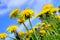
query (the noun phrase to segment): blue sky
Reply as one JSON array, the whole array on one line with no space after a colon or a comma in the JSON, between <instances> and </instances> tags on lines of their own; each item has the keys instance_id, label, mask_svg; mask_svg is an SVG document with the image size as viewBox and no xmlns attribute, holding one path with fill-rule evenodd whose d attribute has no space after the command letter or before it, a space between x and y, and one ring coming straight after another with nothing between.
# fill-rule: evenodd
<instances>
[{"instance_id":1,"label":"blue sky","mask_svg":"<svg viewBox=\"0 0 60 40\"><path fill-rule=\"evenodd\" d=\"M24 1L20 0L0 0L0 34L2 32L6 32L6 29L9 25L16 24L18 25L20 24L17 24L16 19L10 19L9 14L10 13L12 9L16 8L20 8L20 10L24 10L22 9L29 7L27 8L32 8L35 12L35 14L39 12L44 4L49 3L51 3L55 6L53 7L58 7L56 6L60 5L60 0L22 0ZM31 19L33 25L34 25L38 22L40 21L36 21L39 19L34 20L34 18ZM20 27L18 30L19 31L20 30L24 30L24 29L23 25L20 25ZM25 22L27 26L28 22L28 21ZM28 28L29 28L29 27L28 26Z\"/></svg>"}]
</instances>

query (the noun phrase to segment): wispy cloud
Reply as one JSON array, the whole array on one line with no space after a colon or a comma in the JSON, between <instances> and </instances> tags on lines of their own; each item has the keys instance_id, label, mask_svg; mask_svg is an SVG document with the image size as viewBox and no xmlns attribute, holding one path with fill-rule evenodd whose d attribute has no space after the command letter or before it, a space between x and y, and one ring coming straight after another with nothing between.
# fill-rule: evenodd
<instances>
[{"instance_id":1,"label":"wispy cloud","mask_svg":"<svg viewBox=\"0 0 60 40\"><path fill-rule=\"evenodd\" d=\"M3 15L12 9L18 7L20 7L25 4L28 0L7 0L9 1L5 0L1 0L0 3L0 15Z\"/></svg>"},{"instance_id":2,"label":"wispy cloud","mask_svg":"<svg viewBox=\"0 0 60 40\"><path fill-rule=\"evenodd\" d=\"M35 11L36 12L38 12L41 8L43 5L44 4L48 3L52 3L52 0L22 0L24 1L20 0L7 0L9 1L5 0L1 0L0 3L1 1L0 6L0 15L7 13L9 11L14 8L19 7L19 8L24 5L27 5L32 7Z\"/></svg>"},{"instance_id":3,"label":"wispy cloud","mask_svg":"<svg viewBox=\"0 0 60 40\"><path fill-rule=\"evenodd\" d=\"M25 4L28 0L9 0L9 1L7 5L9 8L14 7L19 7Z\"/></svg>"}]
</instances>

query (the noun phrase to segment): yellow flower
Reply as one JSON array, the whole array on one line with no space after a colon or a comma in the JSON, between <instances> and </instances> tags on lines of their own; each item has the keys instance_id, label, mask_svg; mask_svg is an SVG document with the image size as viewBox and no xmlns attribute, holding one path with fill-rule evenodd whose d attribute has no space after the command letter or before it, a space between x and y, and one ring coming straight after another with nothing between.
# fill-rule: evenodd
<instances>
[{"instance_id":1,"label":"yellow flower","mask_svg":"<svg viewBox=\"0 0 60 40\"><path fill-rule=\"evenodd\" d=\"M34 26L33 29L35 29L39 28L39 26Z\"/></svg>"},{"instance_id":2,"label":"yellow flower","mask_svg":"<svg viewBox=\"0 0 60 40\"><path fill-rule=\"evenodd\" d=\"M20 15L23 17L23 15L26 19L31 18L34 13L34 11L32 9L28 8L27 8L23 10L22 11Z\"/></svg>"},{"instance_id":3,"label":"yellow flower","mask_svg":"<svg viewBox=\"0 0 60 40\"><path fill-rule=\"evenodd\" d=\"M29 35L27 33L24 38L25 40L29 40Z\"/></svg>"},{"instance_id":4,"label":"yellow flower","mask_svg":"<svg viewBox=\"0 0 60 40\"><path fill-rule=\"evenodd\" d=\"M29 33L33 33L33 30L29 30Z\"/></svg>"},{"instance_id":5,"label":"yellow flower","mask_svg":"<svg viewBox=\"0 0 60 40\"><path fill-rule=\"evenodd\" d=\"M25 38L25 40L29 40L29 38Z\"/></svg>"},{"instance_id":6,"label":"yellow flower","mask_svg":"<svg viewBox=\"0 0 60 40\"><path fill-rule=\"evenodd\" d=\"M53 7L53 5L51 4L45 4L42 9L42 10L47 9L49 9Z\"/></svg>"},{"instance_id":7,"label":"yellow flower","mask_svg":"<svg viewBox=\"0 0 60 40\"><path fill-rule=\"evenodd\" d=\"M38 28L40 26L40 22L39 22L32 28Z\"/></svg>"},{"instance_id":8,"label":"yellow flower","mask_svg":"<svg viewBox=\"0 0 60 40\"><path fill-rule=\"evenodd\" d=\"M52 8L49 13L52 14L50 13L55 13L58 9L59 8Z\"/></svg>"},{"instance_id":9,"label":"yellow flower","mask_svg":"<svg viewBox=\"0 0 60 40\"><path fill-rule=\"evenodd\" d=\"M40 17L42 17L43 13L44 12L39 12L39 13L35 15L35 18Z\"/></svg>"},{"instance_id":10,"label":"yellow flower","mask_svg":"<svg viewBox=\"0 0 60 40\"><path fill-rule=\"evenodd\" d=\"M25 18L21 17L19 18L18 18L17 22L21 24L22 23L25 21Z\"/></svg>"},{"instance_id":11,"label":"yellow flower","mask_svg":"<svg viewBox=\"0 0 60 40\"><path fill-rule=\"evenodd\" d=\"M46 27L44 26L46 26L46 21L44 19L42 22L42 26Z\"/></svg>"},{"instance_id":12,"label":"yellow flower","mask_svg":"<svg viewBox=\"0 0 60 40\"><path fill-rule=\"evenodd\" d=\"M26 33L27 35L33 33L33 30L28 30Z\"/></svg>"},{"instance_id":13,"label":"yellow flower","mask_svg":"<svg viewBox=\"0 0 60 40\"><path fill-rule=\"evenodd\" d=\"M0 33L0 38L3 39L7 37L7 34L5 33Z\"/></svg>"},{"instance_id":14,"label":"yellow flower","mask_svg":"<svg viewBox=\"0 0 60 40\"><path fill-rule=\"evenodd\" d=\"M23 31L19 31L18 34L19 35L23 35L25 33Z\"/></svg>"},{"instance_id":15,"label":"yellow flower","mask_svg":"<svg viewBox=\"0 0 60 40\"><path fill-rule=\"evenodd\" d=\"M8 27L7 30L8 32L12 32L17 31L15 30L19 27L16 25L12 25Z\"/></svg>"},{"instance_id":16,"label":"yellow flower","mask_svg":"<svg viewBox=\"0 0 60 40\"><path fill-rule=\"evenodd\" d=\"M39 32L41 36L44 36L46 33L47 32L43 29L39 29L41 30Z\"/></svg>"},{"instance_id":17,"label":"yellow flower","mask_svg":"<svg viewBox=\"0 0 60 40\"><path fill-rule=\"evenodd\" d=\"M44 29L46 27L42 26L41 29Z\"/></svg>"},{"instance_id":18,"label":"yellow flower","mask_svg":"<svg viewBox=\"0 0 60 40\"><path fill-rule=\"evenodd\" d=\"M46 23L42 23L42 26L46 25Z\"/></svg>"},{"instance_id":19,"label":"yellow flower","mask_svg":"<svg viewBox=\"0 0 60 40\"><path fill-rule=\"evenodd\" d=\"M50 24L45 25L48 27L49 27L52 25Z\"/></svg>"},{"instance_id":20,"label":"yellow flower","mask_svg":"<svg viewBox=\"0 0 60 40\"><path fill-rule=\"evenodd\" d=\"M41 33L45 34L47 32L44 30L40 30L40 34Z\"/></svg>"},{"instance_id":21,"label":"yellow flower","mask_svg":"<svg viewBox=\"0 0 60 40\"><path fill-rule=\"evenodd\" d=\"M56 15L58 16L55 16L55 18L59 18L60 20L60 15Z\"/></svg>"},{"instance_id":22,"label":"yellow flower","mask_svg":"<svg viewBox=\"0 0 60 40\"><path fill-rule=\"evenodd\" d=\"M11 19L12 18L17 16L20 10L18 9L20 8L16 8L12 10L10 14Z\"/></svg>"},{"instance_id":23,"label":"yellow flower","mask_svg":"<svg viewBox=\"0 0 60 40\"><path fill-rule=\"evenodd\" d=\"M54 6L51 4L45 4L42 9L42 12L45 13L49 11L50 11L50 9Z\"/></svg>"},{"instance_id":24,"label":"yellow flower","mask_svg":"<svg viewBox=\"0 0 60 40\"><path fill-rule=\"evenodd\" d=\"M50 13L49 11L49 14L53 15L55 13Z\"/></svg>"},{"instance_id":25,"label":"yellow flower","mask_svg":"<svg viewBox=\"0 0 60 40\"><path fill-rule=\"evenodd\" d=\"M45 4L42 9L41 12L40 12L34 17L42 17L42 15L48 12L49 10L50 12L50 8L51 9L53 5L51 4Z\"/></svg>"}]
</instances>

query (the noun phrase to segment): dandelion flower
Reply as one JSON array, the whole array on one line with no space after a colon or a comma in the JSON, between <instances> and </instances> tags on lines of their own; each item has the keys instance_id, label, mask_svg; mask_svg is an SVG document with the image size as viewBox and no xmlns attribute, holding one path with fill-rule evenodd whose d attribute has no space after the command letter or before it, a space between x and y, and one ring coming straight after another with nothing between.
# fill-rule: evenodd
<instances>
[{"instance_id":1,"label":"dandelion flower","mask_svg":"<svg viewBox=\"0 0 60 40\"><path fill-rule=\"evenodd\" d=\"M46 20L43 20L42 22L42 26L45 26L46 24Z\"/></svg>"},{"instance_id":2,"label":"dandelion flower","mask_svg":"<svg viewBox=\"0 0 60 40\"><path fill-rule=\"evenodd\" d=\"M29 30L29 33L33 33L33 30Z\"/></svg>"},{"instance_id":3,"label":"dandelion flower","mask_svg":"<svg viewBox=\"0 0 60 40\"><path fill-rule=\"evenodd\" d=\"M52 8L49 13L53 15L52 13L54 13L59 9L57 8Z\"/></svg>"},{"instance_id":4,"label":"dandelion flower","mask_svg":"<svg viewBox=\"0 0 60 40\"><path fill-rule=\"evenodd\" d=\"M25 8L27 9L22 10L21 14L23 17L24 15L26 19L31 18L34 13L35 12L31 9L29 8Z\"/></svg>"},{"instance_id":5,"label":"dandelion flower","mask_svg":"<svg viewBox=\"0 0 60 40\"><path fill-rule=\"evenodd\" d=\"M29 38L25 38L25 40L29 40Z\"/></svg>"},{"instance_id":6,"label":"dandelion flower","mask_svg":"<svg viewBox=\"0 0 60 40\"><path fill-rule=\"evenodd\" d=\"M50 8L54 5L51 4L45 4L42 9Z\"/></svg>"},{"instance_id":7,"label":"dandelion flower","mask_svg":"<svg viewBox=\"0 0 60 40\"><path fill-rule=\"evenodd\" d=\"M0 33L0 38L3 39L7 37L7 34L5 33Z\"/></svg>"},{"instance_id":8,"label":"dandelion flower","mask_svg":"<svg viewBox=\"0 0 60 40\"><path fill-rule=\"evenodd\" d=\"M42 11L40 12L39 13L35 15L35 18L39 17L43 17L42 16L44 13Z\"/></svg>"},{"instance_id":9,"label":"dandelion flower","mask_svg":"<svg viewBox=\"0 0 60 40\"><path fill-rule=\"evenodd\" d=\"M40 26L40 22L38 22L33 28L34 30L38 30L38 29Z\"/></svg>"},{"instance_id":10,"label":"dandelion flower","mask_svg":"<svg viewBox=\"0 0 60 40\"><path fill-rule=\"evenodd\" d=\"M50 10L53 6L52 4L45 4L42 8L42 10L46 10L46 9Z\"/></svg>"},{"instance_id":11,"label":"dandelion flower","mask_svg":"<svg viewBox=\"0 0 60 40\"><path fill-rule=\"evenodd\" d=\"M46 27L42 26L41 29L44 29Z\"/></svg>"},{"instance_id":12,"label":"dandelion flower","mask_svg":"<svg viewBox=\"0 0 60 40\"><path fill-rule=\"evenodd\" d=\"M40 33L44 33L43 34L47 32L44 30L40 30Z\"/></svg>"},{"instance_id":13,"label":"dandelion flower","mask_svg":"<svg viewBox=\"0 0 60 40\"><path fill-rule=\"evenodd\" d=\"M49 27L52 25L50 24L45 25L48 27Z\"/></svg>"},{"instance_id":14,"label":"dandelion flower","mask_svg":"<svg viewBox=\"0 0 60 40\"><path fill-rule=\"evenodd\" d=\"M10 16L11 18L16 17L17 17L20 10L18 9L20 8L15 8L17 9L13 9L10 14Z\"/></svg>"},{"instance_id":15,"label":"dandelion flower","mask_svg":"<svg viewBox=\"0 0 60 40\"><path fill-rule=\"evenodd\" d=\"M27 35L33 33L33 30L28 30L26 33Z\"/></svg>"},{"instance_id":16,"label":"dandelion flower","mask_svg":"<svg viewBox=\"0 0 60 40\"><path fill-rule=\"evenodd\" d=\"M18 18L17 22L21 24L22 23L26 20L25 19L24 17L19 17L21 18Z\"/></svg>"},{"instance_id":17,"label":"dandelion flower","mask_svg":"<svg viewBox=\"0 0 60 40\"><path fill-rule=\"evenodd\" d=\"M42 26L46 25L46 23L42 23Z\"/></svg>"},{"instance_id":18,"label":"dandelion flower","mask_svg":"<svg viewBox=\"0 0 60 40\"><path fill-rule=\"evenodd\" d=\"M42 8L42 12L45 13L49 11L50 11L50 9L54 6L51 4L45 4Z\"/></svg>"},{"instance_id":19,"label":"dandelion flower","mask_svg":"<svg viewBox=\"0 0 60 40\"><path fill-rule=\"evenodd\" d=\"M35 17L42 17L42 15L48 12L49 12L53 5L51 4L45 4L42 9Z\"/></svg>"},{"instance_id":20,"label":"dandelion flower","mask_svg":"<svg viewBox=\"0 0 60 40\"><path fill-rule=\"evenodd\" d=\"M19 36L20 34L20 36L24 34L24 32L23 31L19 31L18 34Z\"/></svg>"},{"instance_id":21,"label":"dandelion flower","mask_svg":"<svg viewBox=\"0 0 60 40\"><path fill-rule=\"evenodd\" d=\"M19 27L16 25L10 25L7 29L8 32L12 32L17 31L15 30Z\"/></svg>"},{"instance_id":22,"label":"dandelion flower","mask_svg":"<svg viewBox=\"0 0 60 40\"><path fill-rule=\"evenodd\" d=\"M43 36L45 35L46 31L43 29L39 31L40 35Z\"/></svg>"},{"instance_id":23,"label":"dandelion flower","mask_svg":"<svg viewBox=\"0 0 60 40\"><path fill-rule=\"evenodd\" d=\"M34 26L33 29L39 28L39 26Z\"/></svg>"}]
</instances>

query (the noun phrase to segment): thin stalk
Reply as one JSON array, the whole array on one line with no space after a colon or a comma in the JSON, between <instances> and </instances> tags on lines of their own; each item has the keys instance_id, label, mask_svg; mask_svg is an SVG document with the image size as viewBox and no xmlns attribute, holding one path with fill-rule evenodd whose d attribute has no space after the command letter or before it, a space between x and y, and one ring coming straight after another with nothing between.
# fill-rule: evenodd
<instances>
[{"instance_id":1,"label":"thin stalk","mask_svg":"<svg viewBox=\"0 0 60 40\"><path fill-rule=\"evenodd\" d=\"M41 40L43 40L43 36L41 36Z\"/></svg>"},{"instance_id":2,"label":"thin stalk","mask_svg":"<svg viewBox=\"0 0 60 40\"><path fill-rule=\"evenodd\" d=\"M32 24L30 20L30 19L29 17L29 22L32 30L34 31L33 28L32 29ZM35 31L34 34L37 39L38 40L38 38L35 33Z\"/></svg>"},{"instance_id":3,"label":"thin stalk","mask_svg":"<svg viewBox=\"0 0 60 40\"><path fill-rule=\"evenodd\" d=\"M17 34L16 30L14 34L16 39L19 40L20 40L18 33Z\"/></svg>"},{"instance_id":4,"label":"thin stalk","mask_svg":"<svg viewBox=\"0 0 60 40\"><path fill-rule=\"evenodd\" d=\"M29 22L32 29L32 24L30 20L30 19L29 17Z\"/></svg>"},{"instance_id":5,"label":"thin stalk","mask_svg":"<svg viewBox=\"0 0 60 40\"><path fill-rule=\"evenodd\" d=\"M24 22L23 24L26 29L27 31L28 29L27 27Z\"/></svg>"}]
</instances>

